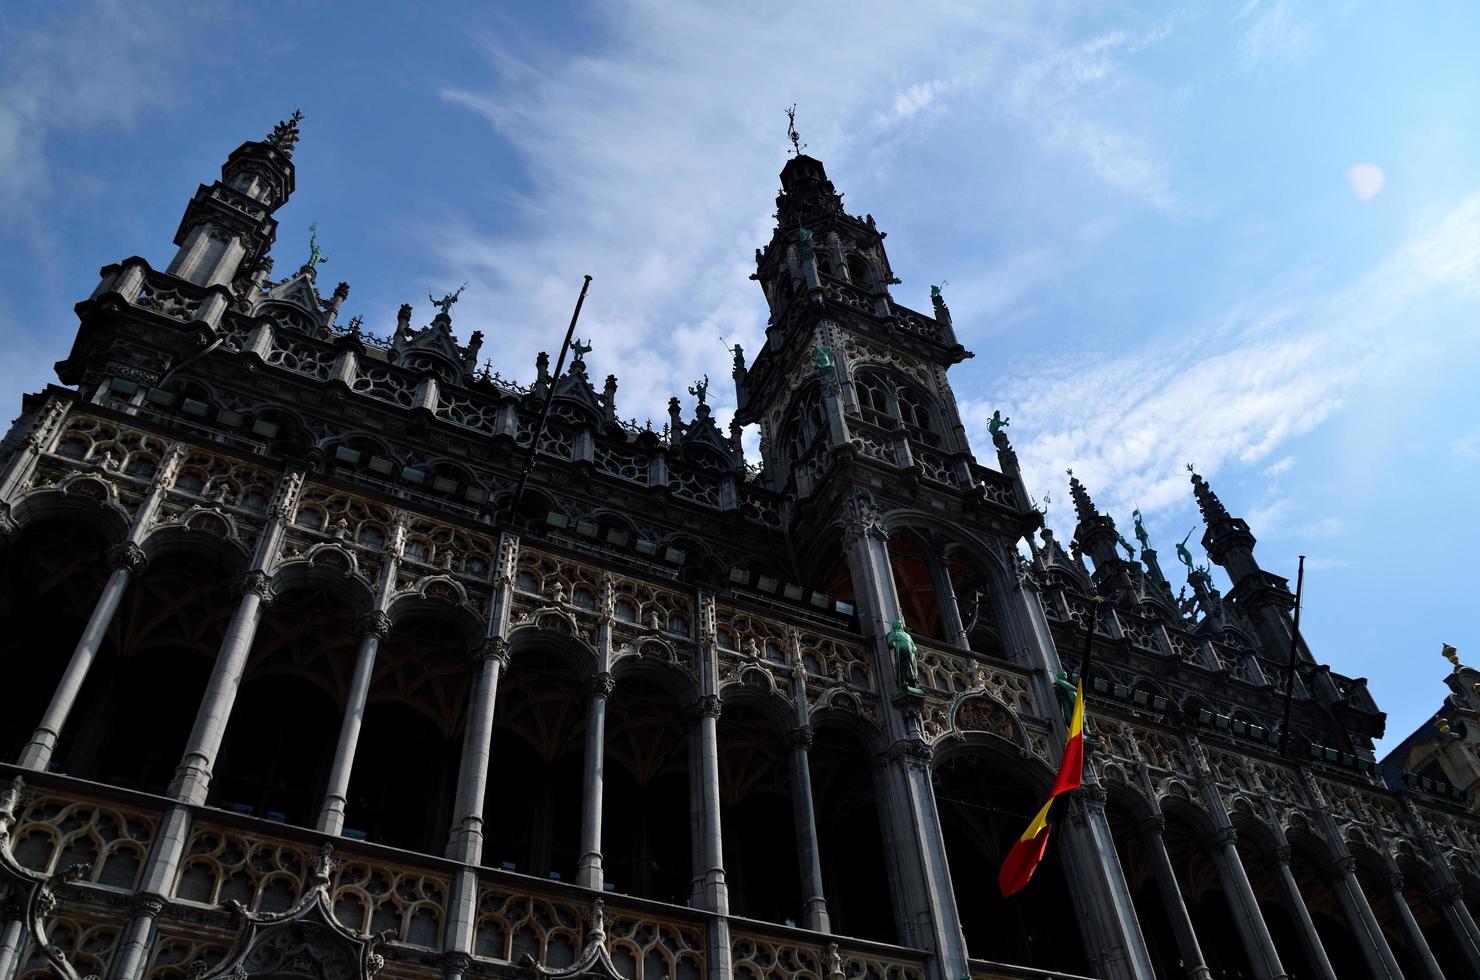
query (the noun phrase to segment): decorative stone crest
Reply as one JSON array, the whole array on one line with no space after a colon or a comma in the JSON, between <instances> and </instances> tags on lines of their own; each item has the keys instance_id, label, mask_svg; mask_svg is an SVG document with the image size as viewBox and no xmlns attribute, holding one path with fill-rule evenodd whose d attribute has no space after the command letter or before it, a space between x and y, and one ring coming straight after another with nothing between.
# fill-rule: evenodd
<instances>
[{"instance_id":1,"label":"decorative stone crest","mask_svg":"<svg viewBox=\"0 0 1480 980\"><path fill-rule=\"evenodd\" d=\"M0 795L0 878L6 882L14 895L24 897L22 921L33 942L63 980L97 980L95 975L80 975L62 950L48 937L46 921L58 904L57 888L87 876L92 868L87 864L78 864L51 875L39 873L20 864L13 855L11 831L23 800L25 785L21 777L15 777Z\"/></svg>"},{"instance_id":2,"label":"decorative stone crest","mask_svg":"<svg viewBox=\"0 0 1480 980\"><path fill-rule=\"evenodd\" d=\"M377 949L378 944L395 936L390 930L370 937L346 927L335 918L329 892L330 880L336 865L331 846L325 844L313 862L309 886L291 908L281 913L252 912L236 899L226 903L241 924L235 947L216 967L200 975L203 980L235 980L242 977L274 975L286 971L320 976L326 980L369 980L385 965Z\"/></svg>"},{"instance_id":3,"label":"decorative stone crest","mask_svg":"<svg viewBox=\"0 0 1480 980\"><path fill-rule=\"evenodd\" d=\"M535 961L532 955L525 953L519 966L526 976L536 978L552 977L559 978L582 977L606 978L606 980L628 980L616 967L605 945L606 936L604 919L605 915L604 900L597 898L593 904L586 943L576 961L568 966L559 968L547 967Z\"/></svg>"}]
</instances>

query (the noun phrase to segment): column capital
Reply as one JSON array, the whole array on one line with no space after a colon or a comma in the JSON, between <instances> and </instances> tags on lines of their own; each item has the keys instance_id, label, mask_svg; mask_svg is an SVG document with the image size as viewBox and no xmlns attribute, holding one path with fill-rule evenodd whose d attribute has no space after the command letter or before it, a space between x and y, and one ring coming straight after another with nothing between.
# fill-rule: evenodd
<instances>
[{"instance_id":1,"label":"column capital","mask_svg":"<svg viewBox=\"0 0 1480 980\"><path fill-rule=\"evenodd\" d=\"M148 559L143 549L130 540L110 547L107 553L107 557L110 567L117 569L124 569L134 575L141 574L147 567Z\"/></svg>"},{"instance_id":2,"label":"column capital","mask_svg":"<svg viewBox=\"0 0 1480 980\"><path fill-rule=\"evenodd\" d=\"M1165 832L1166 821L1163 814L1152 814L1137 821L1135 825L1137 830L1145 837L1159 837Z\"/></svg>"},{"instance_id":3,"label":"column capital","mask_svg":"<svg viewBox=\"0 0 1480 980\"><path fill-rule=\"evenodd\" d=\"M375 610L360 616L356 623L357 635L361 637L373 636L379 639L384 639L389 634L392 624L389 615L381 610Z\"/></svg>"},{"instance_id":4,"label":"column capital","mask_svg":"<svg viewBox=\"0 0 1480 980\"><path fill-rule=\"evenodd\" d=\"M1349 855L1344 855L1331 860L1326 866L1326 871L1333 876L1342 876L1354 872L1356 865L1355 859Z\"/></svg>"},{"instance_id":5,"label":"column capital","mask_svg":"<svg viewBox=\"0 0 1480 980\"><path fill-rule=\"evenodd\" d=\"M930 767L932 756L931 747L922 737L916 736L900 739L875 757L875 766L882 767L902 761L907 765L925 769Z\"/></svg>"},{"instance_id":6,"label":"column capital","mask_svg":"<svg viewBox=\"0 0 1480 980\"><path fill-rule=\"evenodd\" d=\"M1291 859L1292 853L1292 848L1288 845L1279 845L1274 848L1273 853L1278 864L1288 865Z\"/></svg>"},{"instance_id":7,"label":"column capital","mask_svg":"<svg viewBox=\"0 0 1480 980\"><path fill-rule=\"evenodd\" d=\"M1458 883L1449 882L1430 890L1427 894L1428 900L1432 903L1442 903L1447 904L1460 899L1462 895L1462 888Z\"/></svg>"},{"instance_id":8,"label":"column capital","mask_svg":"<svg viewBox=\"0 0 1480 980\"><path fill-rule=\"evenodd\" d=\"M809 751L814 743L814 731L811 725L801 725L787 732L783 740L785 745L789 748Z\"/></svg>"},{"instance_id":9,"label":"column capital","mask_svg":"<svg viewBox=\"0 0 1480 980\"><path fill-rule=\"evenodd\" d=\"M843 544L846 550L859 541L871 538L880 541L887 541L888 533L883 516L870 494L860 491L844 505L843 534Z\"/></svg>"},{"instance_id":10,"label":"column capital","mask_svg":"<svg viewBox=\"0 0 1480 980\"><path fill-rule=\"evenodd\" d=\"M685 718L691 724L696 723L703 717L711 717L717 720L721 716L722 701L718 695L707 694L702 695L685 710Z\"/></svg>"},{"instance_id":11,"label":"column capital","mask_svg":"<svg viewBox=\"0 0 1480 980\"><path fill-rule=\"evenodd\" d=\"M587 700L598 697L608 699L615 689L615 681L613 675L608 671L603 671L586 678L582 685L582 692Z\"/></svg>"},{"instance_id":12,"label":"column capital","mask_svg":"<svg viewBox=\"0 0 1480 980\"><path fill-rule=\"evenodd\" d=\"M1236 844L1238 837L1238 833L1235 827L1231 826L1224 826L1216 829L1208 835L1207 840L1211 843L1221 847Z\"/></svg>"},{"instance_id":13,"label":"column capital","mask_svg":"<svg viewBox=\"0 0 1480 980\"><path fill-rule=\"evenodd\" d=\"M163 911L166 905L166 901L158 895L143 893L130 898L127 904L129 908L137 914L153 919L158 917Z\"/></svg>"},{"instance_id":14,"label":"column capital","mask_svg":"<svg viewBox=\"0 0 1480 980\"><path fill-rule=\"evenodd\" d=\"M1406 881L1405 877L1402 872L1390 872L1388 876L1388 881L1391 888L1399 893L1404 889Z\"/></svg>"},{"instance_id":15,"label":"column capital","mask_svg":"<svg viewBox=\"0 0 1480 980\"><path fill-rule=\"evenodd\" d=\"M270 604L274 597L272 583L272 577L264 571L257 569L247 573L240 583L239 587L242 594L251 594L257 596L265 604Z\"/></svg>"},{"instance_id":16,"label":"column capital","mask_svg":"<svg viewBox=\"0 0 1480 980\"><path fill-rule=\"evenodd\" d=\"M485 637L470 653L470 660L477 664L492 660L497 660L502 668L507 668L510 661L509 641L505 638L500 636Z\"/></svg>"},{"instance_id":17,"label":"column capital","mask_svg":"<svg viewBox=\"0 0 1480 980\"><path fill-rule=\"evenodd\" d=\"M457 951L448 951L437 957L437 961L445 972L454 972L460 974L465 974L471 970L473 965L473 960L470 954Z\"/></svg>"}]
</instances>

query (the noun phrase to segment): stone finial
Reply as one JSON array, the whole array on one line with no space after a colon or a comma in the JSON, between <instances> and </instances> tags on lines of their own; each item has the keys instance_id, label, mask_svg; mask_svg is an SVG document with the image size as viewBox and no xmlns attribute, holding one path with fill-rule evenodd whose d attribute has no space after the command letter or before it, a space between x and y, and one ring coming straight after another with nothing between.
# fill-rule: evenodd
<instances>
[{"instance_id":1,"label":"stone finial","mask_svg":"<svg viewBox=\"0 0 1480 980\"><path fill-rule=\"evenodd\" d=\"M1204 479L1192 469L1192 464L1187 464L1196 499L1205 524L1210 526L1221 521L1226 521L1230 519L1230 515L1215 493Z\"/></svg>"},{"instance_id":2,"label":"stone finial","mask_svg":"<svg viewBox=\"0 0 1480 980\"><path fill-rule=\"evenodd\" d=\"M1070 478L1069 485L1077 516L1081 522L1091 521L1098 517L1098 513L1093 502L1082 483L1073 474L1072 468L1066 472Z\"/></svg>"},{"instance_id":3,"label":"stone finial","mask_svg":"<svg viewBox=\"0 0 1480 980\"><path fill-rule=\"evenodd\" d=\"M294 149L300 137L299 124L304 118L301 110L295 110L287 120L279 121L270 134L263 141L272 146L291 158Z\"/></svg>"},{"instance_id":4,"label":"stone finial","mask_svg":"<svg viewBox=\"0 0 1480 980\"><path fill-rule=\"evenodd\" d=\"M1451 663L1453 669L1458 670L1461 666L1456 646L1446 643L1442 643L1441 655Z\"/></svg>"}]
</instances>

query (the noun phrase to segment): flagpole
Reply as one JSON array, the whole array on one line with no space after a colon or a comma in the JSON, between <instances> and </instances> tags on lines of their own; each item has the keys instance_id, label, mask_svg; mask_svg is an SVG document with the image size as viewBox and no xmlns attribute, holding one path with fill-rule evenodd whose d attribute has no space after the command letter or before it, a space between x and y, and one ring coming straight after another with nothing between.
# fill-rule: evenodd
<instances>
[{"instance_id":1,"label":"flagpole","mask_svg":"<svg viewBox=\"0 0 1480 980\"><path fill-rule=\"evenodd\" d=\"M1283 710L1283 718L1281 730L1280 751L1281 756L1287 756L1287 750L1292 708L1299 638L1299 630L1303 584L1303 570L1305 555L1300 555L1297 574L1297 584L1291 644L1286 676L1286 689Z\"/></svg>"},{"instance_id":2,"label":"flagpole","mask_svg":"<svg viewBox=\"0 0 1480 980\"><path fill-rule=\"evenodd\" d=\"M1103 600L1098 594L1092 594L1089 599L1087 631L1079 672L1079 680L1086 697L1090 686L1089 675L1092 662L1093 640L1097 619L1098 608Z\"/></svg>"},{"instance_id":3,"label":"flagpole","mask_svg":"<svg viewBox=\"0 0 1480 980\"><path fill-rule=\"evenodd\" d=\"M555 371L546 392L545 400L532 437L527 456L523 464L518 484L510 502L509 518L511 522L515 519L528 479L536 460L553 401L556 384L561 376L573 335L592 277L586 274L566 333L558 357Z\"/></svg>"}]
</instances>

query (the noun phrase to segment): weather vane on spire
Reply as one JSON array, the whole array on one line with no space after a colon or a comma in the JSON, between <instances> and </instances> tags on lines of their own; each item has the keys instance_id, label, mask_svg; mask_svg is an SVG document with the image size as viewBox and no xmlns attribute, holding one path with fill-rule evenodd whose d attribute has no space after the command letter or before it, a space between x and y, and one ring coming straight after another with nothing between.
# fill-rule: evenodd
<instances>
[{"instance_id":1,"label":"weather vane on spire","mask_svg":"<svg viewBox=\"0 0 1480 980\"><path fill-rule=\"evenodd\" d=\"M797 156L801 156L801 150L807 145L800 142L800 137L795 127L796 104L794 103L791 107L785 110L788 117L788 137L793 145L793 153Z\"/></svg>"}]
</instances>

